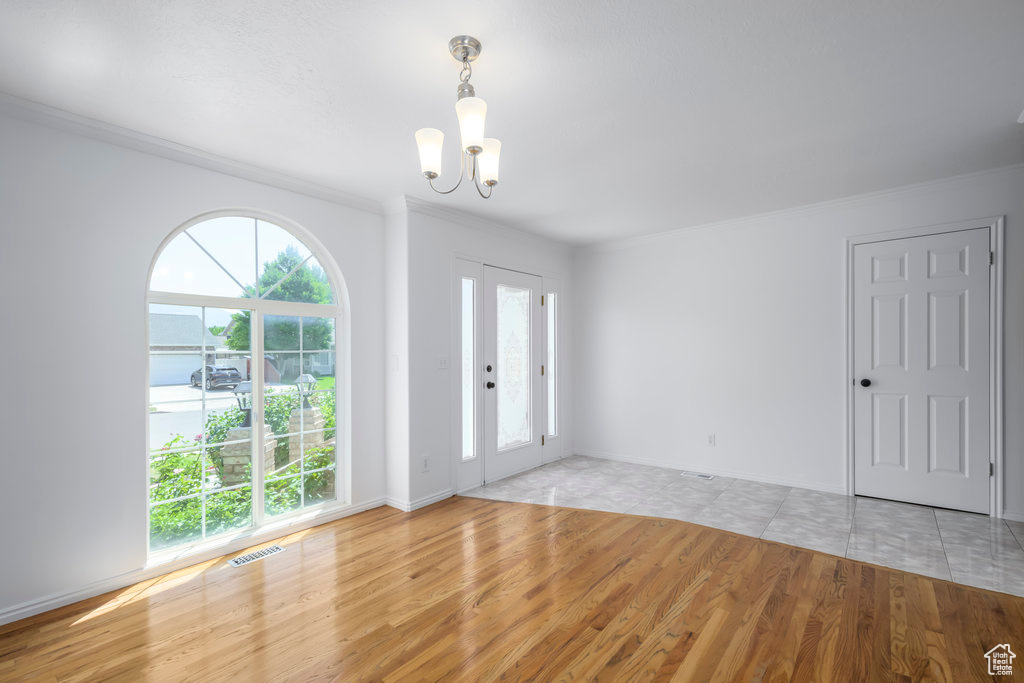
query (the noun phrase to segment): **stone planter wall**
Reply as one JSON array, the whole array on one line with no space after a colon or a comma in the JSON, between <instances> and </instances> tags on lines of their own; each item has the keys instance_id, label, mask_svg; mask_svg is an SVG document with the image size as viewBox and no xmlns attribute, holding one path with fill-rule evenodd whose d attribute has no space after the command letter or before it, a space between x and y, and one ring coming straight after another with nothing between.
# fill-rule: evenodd
<instances>
[{"instance_id":1,"label":"stone planter wall","mask_svg":"<svg viewBox=\"0 0 1024 683\"><path fill-rule=\"evenodd\" d=\"M242 441L238 443L232 443L224 446L221 451L222 469L222 483L225 487L247 482L250 476L249 472L252 455L251 427L237 427L230 429L226 437L227 441ZM275 465L274 454L277 442L269 425L264 425L264 467L266 471L272 471Z\"/></svg>"},{"instance_id":2,"label":"stone planter wall","mask_svg":"<svg viewBox=\"0 0 1024 683\"><path fill-rule=\"evenodd\" d=\"M301 458L304 449L322 446L324 442L324 431L318 431L311 433L297 434L297 432L313 430L322 430L326 421L318 407L294 409L290 415L288 431L294 435L289 437L289 462L296 462Z\"/></svg>"}]
</instances>

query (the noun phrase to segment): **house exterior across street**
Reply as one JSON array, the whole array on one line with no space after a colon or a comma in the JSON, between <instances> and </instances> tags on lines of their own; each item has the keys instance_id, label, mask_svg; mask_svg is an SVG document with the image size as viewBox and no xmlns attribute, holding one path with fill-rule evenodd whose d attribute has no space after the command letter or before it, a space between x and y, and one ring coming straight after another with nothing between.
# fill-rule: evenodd
<instances>
[{"instance_id":1,"label":"house exterior across street","mask_svg":"<svg viewBox=\"0 0 1024 683\"><path fill-rule=\"evenodd\" d=\"M189 384L191 373L203 367L204 361L209 364L232 365L245 375L246 365L244 357L230 359L225 357L230 353L225 345L225 337L213 335L208 329L204 329L199 315L150 313L150 386Z\"/></svg>"}]
</instances>

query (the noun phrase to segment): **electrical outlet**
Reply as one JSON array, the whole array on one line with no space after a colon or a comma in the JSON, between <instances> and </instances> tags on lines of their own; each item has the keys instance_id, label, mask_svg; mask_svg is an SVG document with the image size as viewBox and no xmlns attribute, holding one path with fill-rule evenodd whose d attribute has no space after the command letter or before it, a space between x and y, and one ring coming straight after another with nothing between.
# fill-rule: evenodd
<instances>
[{"instance_id":1,"label":"electrical outlet","mask_svg":"<svg viewBox=\"0 0 1024 683\"><path fill-rule=\"evenodd\" d=\"M710 432L707 437L707 445L711 447L716 446L716 434Z\"/></svg>"},{"instance_id":2,"label":"electrical outlet","mask_svg":"<svg viewBox=\"0 0 1024 683\"><path fill-rule=\"evenodd\" d=\"M422 472L426 473L430 471L430 465L429 461L430 459L429 455L422 455Z\"/></svg>"},{"instance_id":3,"label":"electrical outlet","mask_svg":"<svg viewBox=\"0 0 1024 683\"><path fill-rule=\"evenodd\" d=\"M439 370L447 370L449 367L449 360L447 356L441 356L438 358L438 362L437 366Z\"/></svg>"}]
</instances>

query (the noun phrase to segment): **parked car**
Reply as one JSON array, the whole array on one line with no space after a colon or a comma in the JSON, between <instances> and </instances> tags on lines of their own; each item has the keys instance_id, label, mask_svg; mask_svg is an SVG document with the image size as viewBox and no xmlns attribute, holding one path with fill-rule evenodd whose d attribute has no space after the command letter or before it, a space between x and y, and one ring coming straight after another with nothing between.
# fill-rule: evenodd
<instances>
[{"instance_id":1,"label":"parked car","mask_svg":"<svg viewBox=\"0 0 1024 683\"><path fill-rule=\"evenodd\" d=\"M225 387L232 389L236 387L242 380L240 373L236 368L229 366L206 366L206 374L205 385L208 390L216 388ZM203 382L203 369L201 368L191 374L191 385L198 388Z\"/></svg>"}]
</instances>

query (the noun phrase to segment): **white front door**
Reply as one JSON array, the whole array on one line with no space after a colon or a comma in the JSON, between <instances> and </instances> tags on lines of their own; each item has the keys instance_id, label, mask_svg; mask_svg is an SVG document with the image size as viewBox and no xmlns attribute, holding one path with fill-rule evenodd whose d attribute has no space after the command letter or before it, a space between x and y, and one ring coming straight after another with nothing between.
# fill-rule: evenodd
<instances>
[{"instance_id":1,"label":"white front door","mask_svg":"<svg viewBox=\"0 0 1024 683\"><path fill-rule=\"evenodd\" d=\"M854 490L858 494L982 513L989 513L990 404L989 283L990 253L988 228L855 245L853 257L854 393Z\"/></svg>"},{"instance_id":2,"label":"white front door","mask_svg":"<svg viewBox=\"0 0 1024 683\"><path fill-rule=\"evenodd\" d=\"M484 404L484 481L491 482L539 465L542 461L541 436L543 428L543 404L541 368L543 356L542 320L540 302L542 292L540 277L485 265L483 299L484 339L482 385Z\"/></svg>"}]
</instances>

